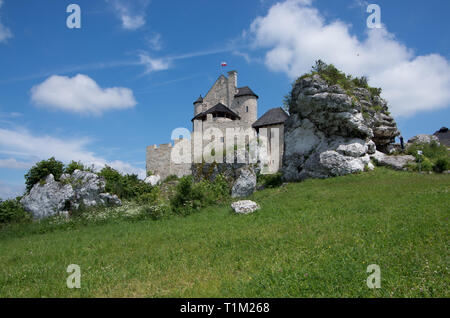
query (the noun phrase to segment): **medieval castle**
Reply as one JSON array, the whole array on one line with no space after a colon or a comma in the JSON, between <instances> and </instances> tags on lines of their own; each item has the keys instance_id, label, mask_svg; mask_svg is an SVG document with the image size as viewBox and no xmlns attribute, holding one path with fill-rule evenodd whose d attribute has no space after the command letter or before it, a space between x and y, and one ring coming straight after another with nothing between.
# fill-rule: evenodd
<instances>
[{"instance_id":1,"label":"medieval castle","mask_svg":"<svg viewBox=\"0 0 450 318\"><path fill-rule=\"evenodd\" d=\"M289 115L280 107L271 109L257 120L258 102L259 97L247 86L237 88L237 71L229 71L227 77L221 74L204 98L200 96L194 103L194 117L192 118L193 128L192 134L201 133L205 135L202 139L202 147L205 147L205 143L212 131L214 136L221 136L219 141L227 148L227 141L226 133L232 129L248 137L247 141L253 137L257 138L262 131L266 134L268 144L268 158L266 165L270 173L275 173L281 168L284 143L284 123ZM192 148L191 157L200 156L200 163L205 152L196 155L192 142L193 138L181 139L174 138L174 145L171 143L159 145L148 146L146 156L146 170L164 179L171 174L180 177L191 173L192 162L197 162L193 159L185 163L173 162L171 155L178 143L185 142ZM270 143L275 143L280 150L272 152ZM237 134L232 139L233 146Z\"/></svg>"}]
</instances>

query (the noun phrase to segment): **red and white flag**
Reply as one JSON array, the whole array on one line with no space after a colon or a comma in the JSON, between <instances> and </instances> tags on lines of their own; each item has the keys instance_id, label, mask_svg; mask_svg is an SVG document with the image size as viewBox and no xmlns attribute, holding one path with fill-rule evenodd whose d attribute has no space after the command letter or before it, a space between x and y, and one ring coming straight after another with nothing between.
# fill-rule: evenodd
<instances>
[{"instance_id":1,"label":"red and white flag","mask_svg":"<svg viewBox=\"0 0 450 318\"><path fill-rule=\"evenodd\" d=\"M225 62L221 62L221 66L223 67L227 66L227 63Z\"/></svg>"}]
</instances>

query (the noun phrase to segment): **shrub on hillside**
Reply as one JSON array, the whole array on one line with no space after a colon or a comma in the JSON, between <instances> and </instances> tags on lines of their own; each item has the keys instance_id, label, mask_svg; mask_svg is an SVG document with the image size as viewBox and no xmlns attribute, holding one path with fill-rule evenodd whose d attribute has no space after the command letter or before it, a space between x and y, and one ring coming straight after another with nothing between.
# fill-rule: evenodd
<instances>
[{"instance_id":1,"label":"shrub on hillside","mask_svg":"<svg viewBox=\"0 0 450 318\"><path fill-rule=\"evenodd\" d=\"M175 194L170 200L171 205L173 209L176 214L185 215L189 215L193 210L201 207L200 200L197 195L194 191L194 181L192 176L183 176L180 180L175 189Z\"/></svg>"},{"instance_id":2,"label":"shrub on hillside","mask_svg":"<svg viewBox=\"0 0 450 318\"><path fill-rule=\"evenodd\" d=\"M144 192L137 196L136 201L140 204L144 205L151 204L155 204L159 203L160 199L160 191L158 187L153 187L150 192Z\"/></svg>"},{"instance_id":3,"label":"shrub on hillside","mask_svg":"<svg viewBox=\"0 0 450 318\"><path fill-rule=\"evenodd\" d=\"M93 168L91 167L87 167L84 165L79 161L77 162L72 160L65 168L64 171L64 173L71 174L76 170L92 172L94 172Z\"/></svg>"},{"instance_id":4,"label":"shrub on hillside","mask_svg":"<svg viewBox=\"0 0 450 318\"><path fill-rule=\"evenodd\" d=\"M437 159L435 164L434 167L434 171L440 173L441 173L450 169L450 159L447 157L444 157Z\"/></svg>"},{"instance_id":5,"label":"shrub on hillside","mask_svg":"<svg viewBox=\"0 0 450 318\"><path fill-rule=\"evenodd\" d=\"M205 180L195 183L193 176L185 176L181 178L175 190L175 195L171 198L170 202L173 209L176 214L185 215L190 215L193 211L203 207L217 203L222 201L229 197L230 193L230 188L228 183L223 175L218 175L213 182Z\"/></svg>"},{"instance_id":6,"label":"shrub on hillside","mask_svg":"<svg viewBox=\"0 0 450 318\"><path fill-rule=\"evenodd\" d=\"M414 156L415 156L417 160L419 156L417 152L419 150L421 150L424 156L430 159L436 160L440 158L446 157L450 156L446 146L444 145L439 145L434 141L430 142L432 143L425 143L423 144L417 143L410 145L407 149L407 153Z\"/></svg>"},{"instance_id":7,"label":"shrub on hillside","mask_svg":"<svg viewBox=\"0 0 450 318\"><path fill-rule=\"evenodd\" d=\"M258 183L266 188L273 188L281 186L283 182L282 174L281 173L278 173L274 174L262 174L258 175Z\"/></svg>"},{"instance_id":8,"label":"shrub on hillside","mask_svg":"<svg viewBox=\"0 0 450 318\"><path fill-rule=\"evenodd\" d=\"M434 167L434 165L432 161L428 158L426 157L422 157L421 159L420 166L420 170L425 172L432 171ZM419 162L418 160L415 162L411 163L407 165L408 170L417 171L419 171Z\"/></svg>"},{"instance_id":9,"label":"shrub on hillside","mask_svg":"<svg viewBox=\"0 0 450 318\"><path fill-rule=\"evenodd\" d=\"M215 178L213 182L208 182L209 189L210 193L214 196L216 202L221 202L229 198L231 193L231 185L225 177L221 174L220 174L215 177Z\"/></svg>"},{"instance_id":10,"label":"shrub on hillside","mask_svg":"<svg viewBox=\"0 0 450 318\"><path fill-rule=\"evenodd\" d=\"M410 168L415 171L418 171L418 163L419 159L418 150L422 151L421 162L422 160L422 171L429 171L442 172L448 170L450 167L450 156L446 146L444 145L440 145L434 141L432 142L423 144L417 143L410 145L407 149L407 153L414 156L416 159L416 164L411 165Z\"/></svg>"},{"instance_id":11,"label":"shrub on hillside","mask_svg":"<svg viewBox=\"0 0 450 318\"><path fill-rule=\"evenodd\" d=\"M141 219L150 218L153 220L159 220L165 217L170 215L171 211L169 207L166 205L144 205L141 209L139 216Z\"/></svg>"},{"instance_id":12,"label":"shrub on hillside","mask_svg":"<svg viewBox=\"0 0 450 318\"><path fill-rule=\"evenodd\" d=\"M134 174L130 175L122 175L116 170L108 166L104 167L98 174L98 175L104 178L106 182L105 188L106 192L117 195L120 199L125 200L133 200L147 193L152 193L153 189L151 185L146 183L138 178L138 176Z\"/></svg>"},{"instance_id":13,"label":"shrub on hillside","mask_svg":"<svg viewBox=\"0 0 450 318\"><path fill-rule=\"evenodd\" d=\"M176 175L170 175L162 182L164 183L176 180L178 180L178 176Z\"/></svg>"},{"instance_id":14,"label":"shrub on hillside","mask_svg":"<svg viewBox=\"0 0 450 318\"><path fill-rule=\"evenodd\" d=\"M0 198L0 224L13 223L17 223L30 221L32 219L31 215L24 210L18 199L15 199L3 201Z\"/></svg>"},{"instance_id":15,"label":"shrub on hillside","mask_svg":"<svg viewBox=\"0 0 450 318\"><path fill-rule=\"evenodd\" d=\"M59 180L64 171L64 165L62 162L58 161L52 156L49 160L43 160L37 163L29 170L25 176L26 189L27 193L31 190L34 185L42 180L44 180L49 174L53 175L56 181Z\"/></svg>"}]
</instances>

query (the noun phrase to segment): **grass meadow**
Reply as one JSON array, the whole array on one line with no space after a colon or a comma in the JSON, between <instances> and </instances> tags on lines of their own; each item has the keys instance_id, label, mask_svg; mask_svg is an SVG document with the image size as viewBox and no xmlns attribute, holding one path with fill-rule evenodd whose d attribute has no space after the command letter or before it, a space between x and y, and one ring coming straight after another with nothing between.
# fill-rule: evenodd
<instances>
[{"instance_id":1,"label":"grass meadow","mask_svg":"<svg viewBox=\"0 0 450 318\"><path fill-rule=\"evenodd\" d=\"M60 224L41 223L10 225L0 229L0 297L450 297L449 253L450 175L397 172L378 167L376 171L322 180L311 180L257 192L250 198L261 204L261 210L249 215L235 215L227 204L206 208L186 217L172 216L161 220L110 218L95 222L71 222ZM68 264L78 264L81 269L81 289L69 289L66 285ZM369 289L366 284L367 268L371 264L378 264L381 270L381 289Z\"/></svg>"}]
</instances>

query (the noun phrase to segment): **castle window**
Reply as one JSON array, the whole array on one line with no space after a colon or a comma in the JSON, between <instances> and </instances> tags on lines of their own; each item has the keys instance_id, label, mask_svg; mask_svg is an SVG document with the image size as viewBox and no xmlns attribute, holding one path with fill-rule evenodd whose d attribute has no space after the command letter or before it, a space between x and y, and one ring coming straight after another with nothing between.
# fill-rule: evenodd
<instances>
[{"instance_id":1,"label":"castle window","mask_svg":"<svg viewBox=\"0 0 450 318\"><path fill-rule=\"evenodd\" d=\"M248 112L248 106L246 106L246 112Z\"/></svg>"}]
</instances>

